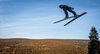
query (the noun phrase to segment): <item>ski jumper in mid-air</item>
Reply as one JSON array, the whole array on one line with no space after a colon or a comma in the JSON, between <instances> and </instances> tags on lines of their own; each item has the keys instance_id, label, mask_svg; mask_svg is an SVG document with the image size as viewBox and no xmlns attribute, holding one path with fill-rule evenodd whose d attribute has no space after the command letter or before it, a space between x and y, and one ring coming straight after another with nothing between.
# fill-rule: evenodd
<instances>
[{"instance_id":1,"label":"ski jumper in mid-air","mask_svg":"<svg viewBox=\"0 0 100 54\"><path fill-rule=\"evenodd\" d=\"M55 24L65 20L70 18L74 18L68 22L63 26L66 26L67 25L81 16L87 13L88 12L83 12L82 14L78 15L77 14L74 10L75 9L66 5L59 5L59 8L63 9L63 10L65 14L65 18L55 22L53 23ZM74 16L69 17L68 12L68 11L72 13Z\"/></svg>"},{"instance_id":2,"label":"ski jumper in mid-air","mask_svg":"<svg viewBox=\"0 0 100 54\"><path fill-rule=\"evenodd\" d=\"M74 17L77 17L77 15L75 11L72 11L75 9L66 5L59 5L59 8L63 9L63 10L65 14L65 18L69 18L68 11L72 13L73 13Z\"/></svg>"}]
</instances>

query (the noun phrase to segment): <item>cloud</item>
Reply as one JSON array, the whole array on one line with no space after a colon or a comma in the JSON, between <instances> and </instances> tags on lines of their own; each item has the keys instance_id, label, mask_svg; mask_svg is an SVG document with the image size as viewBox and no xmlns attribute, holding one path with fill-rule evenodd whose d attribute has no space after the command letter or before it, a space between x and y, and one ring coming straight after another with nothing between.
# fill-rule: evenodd
<instances>
[{"instance_id":1,"label":"cloud","mask_svg":"<svg viewBox=\"0 0 100 54\"><path fill-rule=\"evenodd\" d=\"M11 19L7 20L9 21L13 21L12 22L7 22L1 26L0 27L1 28L9 28L7 27L11 28L10 27L22 26L26 26L27 28L27 24L29 26L34 26L32 27L38 26L36 27L44 26L49 27L45 25L49 25L47 24L51 25L53 21L53 17L51 20L51 16L49 19L49 17L39 18L41 17L37 18L27 18L15 19L13 19L17 21L14 21ZM2 17L0 20L1 21L2 21Z\"/></svg>"},{"instance_id":2,"label":"cloud","mask_svg":"<svg viewBox=\"0 0 100 54\"><path fill-rule=\"evenodd\" d=\"M9 32L5 34L0 34L0 38L24 38L37 39L42 39L47 37L49 37L43 34L42 34L38 33L40 34L36 33L24 32L15 32L9 33Z\"/></svg>"},{"instance_id":3,"label":"cloud","mask_svg":"<svg viewBox=\"0 0 100 54\"><path fill-rule=\"evenodd\" d=\"M0 25L2 25L4 19L3 16L0 15Z\"/></svg>"}]
</instances>

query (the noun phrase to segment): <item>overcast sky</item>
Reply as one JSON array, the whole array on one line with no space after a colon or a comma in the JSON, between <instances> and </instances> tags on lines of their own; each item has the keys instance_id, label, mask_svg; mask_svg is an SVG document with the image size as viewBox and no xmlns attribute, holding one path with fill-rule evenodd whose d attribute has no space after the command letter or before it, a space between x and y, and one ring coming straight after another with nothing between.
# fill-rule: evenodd
<instances>
[{"instance_id":1,"label":"overcast sky","mask_svg":"<svg viewBox=\"0 0 100 54\"><path fill-rule=\"evenodd\" d=\"M22 38L39 39L51 38L62 39L88 39L88 38L90 31L91 27L94 26L95 26L99 34L100 32L100 0L0 0L0 38ZM75 11L78 13L76 14L80 14L84 12L87 12L87 14L83 16L71 23L67 26L62 26L66 23L70 20L71 20L71 19L61 22L57 24L54 24L52 23L58 20L63 19L65 16L64 12L59 7L60 4L62 4L70 6L74 8L74 12ZM71 16L72 16L72 14L68 14Z\"/></svg>"}]
</instances>

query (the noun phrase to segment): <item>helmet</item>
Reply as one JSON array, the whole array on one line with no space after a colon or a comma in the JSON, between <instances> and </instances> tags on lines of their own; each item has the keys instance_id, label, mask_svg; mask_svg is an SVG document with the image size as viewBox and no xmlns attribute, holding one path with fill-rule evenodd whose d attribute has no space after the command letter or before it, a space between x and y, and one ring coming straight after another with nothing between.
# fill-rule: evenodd
<instances>
[{"instance_id":1,"label":"helmet","mask_svg":"<svg viewBox=\"0 0 100 54\"><path fill-rule=\"evenodd\" d=\"M64 5L59 5L59 8L63 8Z\"/></svg>"}]
</instances>

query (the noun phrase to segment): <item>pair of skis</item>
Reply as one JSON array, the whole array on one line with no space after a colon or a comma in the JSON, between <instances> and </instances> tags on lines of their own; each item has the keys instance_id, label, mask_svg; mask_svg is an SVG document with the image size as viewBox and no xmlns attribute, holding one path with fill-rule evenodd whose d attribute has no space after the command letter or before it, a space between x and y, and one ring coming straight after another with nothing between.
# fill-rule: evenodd
<instances>
[{"instance_id":1,"label":"pair of skis","mask_svg":"<svg viewBox=\"0 0 100 54\"><path fill-rule=\"evenodd\" d=\"M72 17L62 19L58 21L54 22L54 24L58 23L67 19L72 18L73 18L73 19L69 21L69 22L64 25L65 26L69 24L78 18L87 13L88 12L85 12L81 14L76 17L72 16Z\"/></svg>"}]
</instances>

